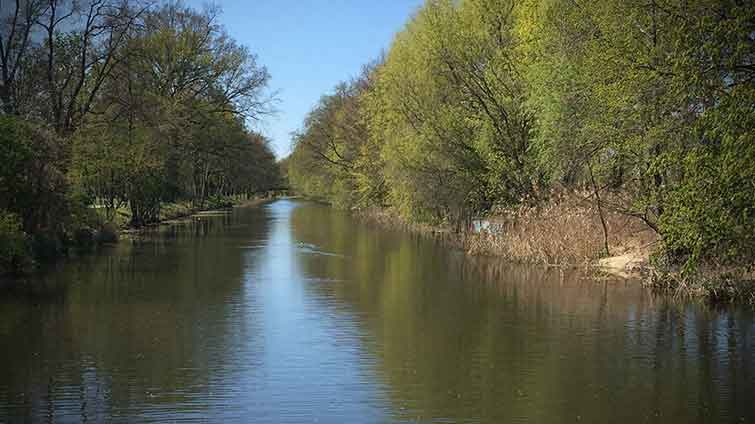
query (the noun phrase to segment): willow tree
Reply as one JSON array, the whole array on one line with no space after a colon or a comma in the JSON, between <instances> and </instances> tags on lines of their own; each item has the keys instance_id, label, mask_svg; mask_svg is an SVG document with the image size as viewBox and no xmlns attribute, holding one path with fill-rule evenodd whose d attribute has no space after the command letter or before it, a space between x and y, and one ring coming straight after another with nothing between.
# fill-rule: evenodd
<instances>
[{"instance_id":1,"label":"willow tree","mask_svg":"<svg viewBox=\"0 0 755 424\"><path fill-rule=\"evenodd\" d=\"M370 107L374 131L384 142L382 152L390 188L390 202L406 214L423 219L457 221L469 215L487 210L496 203L509 204L516 203L529 196L538 177L529 158L529 147L534 120L524 107L526 96L518 70L513 33L513 3L508 1L467 0L458 5L450 1L429 1L396 38L378 74L376 88Z\"/></svg>"},{"instance_id":2,"label":"willow tree","mask_svg":"<svg viewBox=\"0 0 755 424\"><path fill-rule=\"evenodd\" d=\"M363 99L371 87L372 66L366 66L360 76L348 82L338 84L333 93L323 96L315 107L308 113L301 131L294 136L294 151L288 164L291 183L305 194L326 199L340 207L346 208L361 207L376 200L376 194L360 186L367 168L363 160L373 160L364 149L370 140L369 130L364 117Z\"/></svg>"},{"instance_id":3,"label":"willow tree","mask_svg":"<svg viewBox=\"0 0 755 424\"><path fill-rule=\"evenodd\" d=\"M539 118L538 150L543 168L548 169L552 178L575 188L596 178L599 191L613 191L609 208L640 218L663 236L667 248L678 256L694 258L706 251L741 253L752 247L754 193L751 186L752 167L746 164L754 154L746 126L752 113L754 8L749 2L719 1L688 2L672 0L587 2L552 0L540 2L525 2L518 11L517 29L526 77L531 94L529 103Z\"/></svg>"}]
</instances>

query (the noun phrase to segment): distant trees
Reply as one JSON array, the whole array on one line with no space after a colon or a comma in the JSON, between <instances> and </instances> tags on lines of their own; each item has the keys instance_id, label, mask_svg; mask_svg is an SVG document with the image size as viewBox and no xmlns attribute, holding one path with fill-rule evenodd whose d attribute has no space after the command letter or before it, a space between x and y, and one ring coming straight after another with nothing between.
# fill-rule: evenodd
<instances>
[{"instance_id":1,"label":"distant trees","mask_svg":"<svg viewBox=\"0 0 755 424\"><path fill-rule=\"evenodd\" d=\"M410 219L456 224L493 209L545 202L553 191L587 190L600 207L637 217L661 235L667 254L692 266L704 260L720 261L751 260L755 241L755 178L753 130L755 35L755 8L750 1L722 0L687 2L674 0L585 2L570 0L431 0L425 4L397 36L385 58L359 79L368 82L342 102L343 88L324 98L305 123L289 163L292 184L304 192L326 198L346 207L390 205ZM340 131L343 119L359 123L359 131Z\"/></svg>"},{"instance_id":2,"label":"distant trees","mask_svg":"<svg viewBox=\"0 0 755 424\"><path fill-rule=\"evenodd\" d=\"M218 23L219 10L211 6L199 11L183 5L180 1L152 2L137 0L20 0L0 3L0 113L3 173L0 179L0 207L19 216L28 235L43 231L64 236L77 226L90 224L65 220L89 204L104 207L108 219L114 219L117 209L128 206L133 226L157 220L162 202L189 199L201 207L210 197L252 193L279 185L277 164L265 138L246 128L246 121L258 119L269 112L270 99L266 89L270 75L249 50L232 39Z\"/></svg>"},{"instance_id":3,"label":"distant trees","mask_svg":"<svg viewBox=\"0 0 755 424\"><path fill-rule=\"evenodd\" d=\"M369 145L369 131L361 113L362 109L363 95L370 89L370 67L366 67L362 75L350 82L337 85L334 94L323 96L315 107L307 116L304 123L304 130L294 136L295 150L289 162L289 179L306 194L316 197L325 197L343 207L360 204L366 204L376 200L372 189L358 186L358 181L375 178L375 175L366 175L366 165L359 160L368 156L364 154Z\"/></svg>"}]
</instances>

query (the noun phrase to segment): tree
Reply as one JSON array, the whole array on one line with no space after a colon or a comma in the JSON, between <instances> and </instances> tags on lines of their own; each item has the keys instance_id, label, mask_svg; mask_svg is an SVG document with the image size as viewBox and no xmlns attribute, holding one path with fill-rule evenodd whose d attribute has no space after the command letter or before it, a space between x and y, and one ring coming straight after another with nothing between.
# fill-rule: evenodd
<instances>
[{"instance_id":1,"label":"tree","mask_svg":"<svg viewBox=\"0 0 755 424\"><path fill-rule=\"evenodd\" d=\"M587 182L593 165L600 190L612 190L608 207L639 218L664 237L665 245L676 257L696 258L706 251L717 257L742 242L736 250L742 254L751 244L745 233L750 230L751 190L745 181L749 171L739 159L750 157L742 124L752 112L754 8L746 3L734 1L655 1L609 1L591 5L573 1L552 1L526 5L518 32L532 37L525 46L526 72L533 95L531 103L539 115L540 129L538 142L543 166L549 169L552 177L574 187ZM710 185L705 179L718 182Z\"/></svg>"},{"instance_id":2,"label":"tree","mask_svg":"<svg viewBox=\"0 0 755 424\"><path fill-rule=\"evenodd\" d=\"M117 53L117 59L94 107L96 117L88 120L89 134L103 132L115 144L108 159L125 176L113 179L98 177L98 181L109 180L117 187L108 193L118 192L119 202L129 202L133 226L159 219L160 202L188 198L202 207L210 195L224 194L231 189L229 171L242 168L229 166L248 149L244 119L257 119L270 111L265 90L269 76L265 68L257 65L256 58L244 47L232 40L216 22L219 11L209 7L199 13L174 1L143 13L141 26L131 31L124 48ZM99 174L111 171L112 165L91 167ZM100 144L99 137L83 137L84 144ZM262 166L275 162L273 158L264 157Z\"/></svg>"},{"instance_id":3,"label":"tree","mask_svg":"<svg viewBox=\"0 0 755 424\"><path fill-rule=\"evenodd\" d=\"M364 174L367 168L363 158L367 157L371 162L374 158L365 156L364 148L369 142L370 136L363 110L364 98L371 88L371 76L375 66L366 66L359 77L348 82L337 85L333 93L322 97L319 102L306 117L303 130L294 137L295 147L288 166L292 184L311 195L326 198L344 208L360 207L375 201L380 194L359 186L368 179L375 178L376 174Z\"/></svg>"},{"instance_id":4,"label":"tree","mask_svg":"<svg viewBox=\"0 0 755 424\"><path fill-rule=\"evenodd\" d=\"M520 80L513 36L513 3L505 1L470 1L458 5L448 1L430 1L396 38L379 73L371 107L372 127L385 142L382 150L392 203L409 216L460 223L473 215L489 210L496 203L515 204L532 195L540 177L528 157L534 118L525 107L526 93Z\"/></svg>"},{"instance_id":5,"label":"tree","mask_svg":"<svg viewBox=\"0 0 755 424\"><path fill-rule=\"evenodd\" d=\"M129 206L132 226L158 220L163 202L188 200L200 208L212 197L254 192L272 186L277 179L275 159L264 139L246 126L270 113L271 96L267 93L268 73L249 50L232 39L217 21L220 11L215 6L196 11L178 1L155 2L147 0L20 0L0 3L0 122L2 130L0 208L20 217L22 229L34 238L43 233L58 247L75 232L90 225L91 206L104 209L106 220L116 220L118 209Z\"/></svg>"}]
</instances>

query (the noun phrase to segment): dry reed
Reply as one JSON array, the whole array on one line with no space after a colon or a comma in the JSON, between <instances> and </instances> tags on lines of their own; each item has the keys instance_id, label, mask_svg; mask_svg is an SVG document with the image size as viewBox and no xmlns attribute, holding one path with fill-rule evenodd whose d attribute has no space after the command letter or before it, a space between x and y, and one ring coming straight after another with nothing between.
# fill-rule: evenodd
<instances>
[{"instance_id":1,"label":"dry reed","mask_svg":"<svg viewBox=\"0 0 755 424\"><path fill-rule=\"evenodd\" d=\"M602 257L606 256L603 230L597 208L594 203L584 200L585 196L563 194L552 198L549 202L538 207L522 206L514 210L508 210L492 214L488 219L495 231L484 231L468 234L464 245L470 254L477 254L499 256L516 261L554 265L577 266L587 265ZM608 231L608 254L614 256L648 248L657 238L656 234L643 223L635 218L620 213L603 210L604 217Z\"/></svg>"}]
</instances>

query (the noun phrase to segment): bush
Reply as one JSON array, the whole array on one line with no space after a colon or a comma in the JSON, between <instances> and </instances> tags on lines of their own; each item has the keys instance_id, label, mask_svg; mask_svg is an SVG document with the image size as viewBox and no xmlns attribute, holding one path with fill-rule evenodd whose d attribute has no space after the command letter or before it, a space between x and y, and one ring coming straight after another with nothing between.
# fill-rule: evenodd
<instances>
[{"instance_id":1,"label":"bush","mask_svg":"<svg viewBox=\"0 0 755 424\"><path fill-rule=\"evenodd\" d=\"M61 231L62 218L68 215L68 198L66 200L67 182L61 167L65 162L65 155L58 138L40 125L9 116L0 116L0 182L0 208L17 215L24 231L30 234L42 229Z\"/></svg>"},{"instance_id":2,"label":"bush","mask_svg":"<svg viewBox=\"0 0 755 424\"><path fill-rule=\"evenodd\" d=\"M102 227L97 233L96 238L97 243L117 243L119 240L119 230L117 226L113 223L105 223Z\"/></svg>"},{"instance_id":3,"label":"bush","mask_svg":"<svg viewBox=\"0 0 755 424\"><path fill-rule=\"evenodd\" d=\"M210 196L207 202L207 209L216 209L229 208L233 207L233 202L227 198L222 196L214 196Z\"/></svg>"},{"instance_id":4,"label":"bush","mask_svg":"<svg viewBox=\"0 0 755 424\"><path fill-rule=\"evenodd\" d=\"M699 130L702 143L681 159L684 178L670 190L667 211L661 218L660 225L667 253L673 258L685 264L685 271L692 272L701 265L751 265L755 263L755 171L755 136L752 131L755 122L755 118L746 105L751 103L755 90L743 87L733 91L719 106L717 110L707 113L700 122Z\"/></svg>"},{"instance_id":5,"label":"bush","mask_svg":"<svg viewBox=\"0 0 755 424\"><path fill-rule=\"evenodd\" d=\"M28 237L23 231L18 216L0 209L0 274L15 273L21 272L30 267L33 263Z\"/></svg>"}]
</instances>

